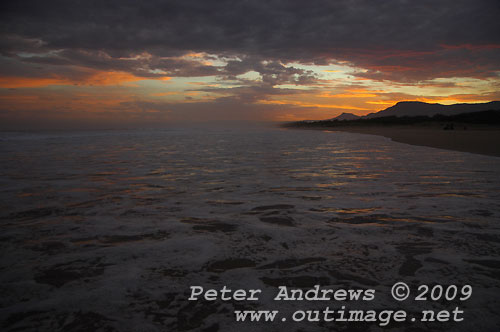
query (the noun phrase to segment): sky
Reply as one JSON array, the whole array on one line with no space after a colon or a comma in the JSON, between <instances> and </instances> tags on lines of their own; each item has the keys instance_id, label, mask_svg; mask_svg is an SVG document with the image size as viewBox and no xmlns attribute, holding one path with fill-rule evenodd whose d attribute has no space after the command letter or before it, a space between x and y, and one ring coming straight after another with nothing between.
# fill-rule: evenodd
<instances>
[{"instance_id":1,"label":"sky","mask_svg":"<svg viewBox=\"0 0 500 332\"><path fill-rule=\"evenodd\" d=\"M500 1L496 0L329 0L261 0L103 1L5 1L0 3L0 129L86 126L146 126L191 121L284 121L331 118L345 112L362 115L381 110L403 100L414 100L442 104L486 102L500 99Z\"/></svg>"}]
</instances>

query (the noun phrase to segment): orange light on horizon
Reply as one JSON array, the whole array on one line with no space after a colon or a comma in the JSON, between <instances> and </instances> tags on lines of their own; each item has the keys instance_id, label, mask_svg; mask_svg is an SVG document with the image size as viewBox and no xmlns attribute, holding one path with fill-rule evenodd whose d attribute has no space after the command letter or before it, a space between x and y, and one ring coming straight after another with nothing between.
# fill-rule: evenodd
<instances>
[{"instance_id":1,"label":"orange light on horizon","mask_svg":"<svg viewBox=\"0 0 500 332\"><path fill-rule=\"evenodd\" d=\"M0 77L0 88L12 89L15 88L28 88L45 87L51 85L72 85L71 81L65 79L53 78L35 78L13 77Z\"/></svg>"},{"instance_id":2,"label":"orange light on horizon","mask_svg":"<svg viewBox=\"0 0 500 332\"><path fill-rule=\"evenodd\" d=\"M384 101L378 100L380 101L367 101L366 103L370 104L379 105L393 105L397 103L399 101L387 100L389 101Z\"/></svg>"},{"instance_id":3,"label":"orange light on horizon","mask_svg":"<svg viewBox=\"0 0 500 332\"><path fill-rule=\"evenodd\" d=\"M45 87L53 85L92 86L107 86L116 85L150 79L155 80L167 81L171 79L171 77L164 76L160 77L141 77L122 71L92 71L86 77L75 79L63 77L43 77L39 78L19 77L0 77L0 88L4 88L8 89L15 88L36 88Z\"/></svg>"},{"instance_id":4,"label":"orange light on horizon","mask_svg":"<svg viewBox=\"0 0 500 332\"><path fill-rule=\"evenodd\" d=\"M358 110L362 111L370 111L370 109L359 107L347 105L326 104L312 103L297 101L291 101L269 100L261 100L257 102L260 104L281 105L287 105L304 107L309 108L318 108L341 109Z\"/></svg>"}]
</instances>

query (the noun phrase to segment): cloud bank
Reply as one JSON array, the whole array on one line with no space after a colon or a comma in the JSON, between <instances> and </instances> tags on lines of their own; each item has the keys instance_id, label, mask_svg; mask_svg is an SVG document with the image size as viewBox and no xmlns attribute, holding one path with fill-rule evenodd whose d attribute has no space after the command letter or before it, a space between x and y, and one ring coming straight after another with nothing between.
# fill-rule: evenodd
<instances>
[{"instance_id":1,"label":"cloud bank","mask_svg":"<svg viewBox=\"0 0 500 332\"><path fill-rule=\"evenodd\" d=\"M43 87L51 84L107 86L143 80L179 81L175 78L211 78L198 92L207 94L207 99L199 100L202 104L220 102L223 108L229 100L256 106L259 102L284 93L296 94L291 88L302 88L321 93L320 86L342 94L341 85L351 89L362 86L364 81L374 82L370 89L377 90L383 82L385 93L405 93L401 91L388 91L392 85L425 86L440 84L457 85L456 78L486 81L490 89L478 91L478 99L498 88L500 65L500 2L487 0L399 1L324 0L314 1L283 0L223 1L185 0L181 1L3 1L0 7L0 86L6 89ZM345 75L328 77L314 69L341 66ZM146 102L142 93L138 98Z\"/></svg>"}]
</instances>

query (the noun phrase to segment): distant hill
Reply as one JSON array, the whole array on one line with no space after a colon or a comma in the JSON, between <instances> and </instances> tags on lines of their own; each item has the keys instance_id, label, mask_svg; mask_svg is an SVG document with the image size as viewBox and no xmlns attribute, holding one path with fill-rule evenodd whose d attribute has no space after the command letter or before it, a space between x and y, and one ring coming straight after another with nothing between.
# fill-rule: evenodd
<instances>
[{"instance_id":1,"label":"distant hill","mask_svg":"<svg viewBox=\"0 0 500 332\"><path fill-rule=\"evenodd\" d=\"M346 120L342 121L336 120L304 121L295 122L284 124L284 127L347 127L351 126L392 125L405 125L426 124L424 125L437 124L442 125L446 124L442 129L453 129L444 127L448 127L455 122L459 124L468 124L487 125L496 126L500 125L500 110L489 110L487 111L480 111L476 112L462 113L455 115L445 115L437 114L431 117L425 116L403 116L399 117L395 116L376 117L368 118L360 118L352 120Z\"/></svg>"},{"instance_id":2,"label":"distant hill","mask_svg":"<svg viewBox=\"0 0 500 332\"><path fill-rule=\"evenodd\" d=\"M344 112L338 116L331 119L329 120L337 120L341 121L348 120L354 120L360 118L360 116L350 113L348 113Z\"/></svg>"},{"instance_id":3,"label":"distant hill","mask_svg":"<svg viewBox=\"0 0 500 332\"><path fill-rule=\"evenodd\" d=\"M493 102L474 104L457 104L451 105L431 104L420 102L400 102L393 106L379 112L360 117L349 113L344 113L332 119L322 120L311 120L301 121L284 124L284 127L336 127L359 126L382 125L412 125L419 124L444 126L443 129L453 129L453 123L487 126L496 126L500 125L500 101L493 101Z\"/></svg>"},{"instance_id":4,"label":"distant hill","mask_svg":"<svg viewBox=\"0 0 500 332\"><path fill-rule=\"evenodd\" d=\"M469 104L465 103L461 104L446 105L438 104L432 104L415 101L402 101L384 110L374 113L370 113L362 118L370 118L394 116L398 117L409 116L427 116L431 117L438 114L449 116L465 113L469 113L490 110L500 110L500 101L495 101L484 103Z\"/></svg>"}]
</instances>

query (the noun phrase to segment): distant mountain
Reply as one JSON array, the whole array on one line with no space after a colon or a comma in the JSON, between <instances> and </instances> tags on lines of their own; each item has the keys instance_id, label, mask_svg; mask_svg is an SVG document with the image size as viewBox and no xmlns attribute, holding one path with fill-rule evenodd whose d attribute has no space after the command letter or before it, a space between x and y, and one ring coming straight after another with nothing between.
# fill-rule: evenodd
<instances>
[{"instance_id":1,"label":"distant mountain","mask_svg":"<svg viewBox=\"0 0 500 332\"><path fill-rule=\"evenodd\" d=\"M500 124L500 110L488 110L481 111L461 113L454 115L446 115L436 114L431 117L419 115L415 116L388 116L367 118L365 117L358 117L357 119L340 121L338 120L315 120L293 122L284 124L283 127L308 128L321 128L325 127L338 128L381 126L410 126L415 125L436 126L440 126L444 129L450 130L454 129L454 123L460 126L465 125L471 125L490 126L497 129ZM467 126L462 127L466 129Z\"/></svg>"},{"instance_id":2,"label":"distant mountain","mask_svg":"<svg viewBox=\"0 0 500 332\"><path fill-rule=\"evenodd\" d=\"M331 119L329 120L337 120L341 121L346 120L354 120L360 118L360 116L350 113L348 113L344 112L338 116Z\"/></svg>"},{"instance_id":3,"label":"distant mountain","mask_svg":"<svg viewBox=\"0 0 500 332\"><path fill-rule=\"evenodd\" d=\"M490 110L500 110L500 101L494 101L485 103L469 104L465 103L461 104L446 105L438 104L431 104L423 102L411 101L402 101L384 110L374 113L370 113L362 118L371 118L393 116L399 117L406 116L433 116L437 114L440 114L448 116L464 113L469 113Z\"/></svg>"}]
</instances>

